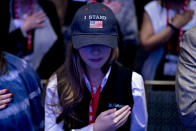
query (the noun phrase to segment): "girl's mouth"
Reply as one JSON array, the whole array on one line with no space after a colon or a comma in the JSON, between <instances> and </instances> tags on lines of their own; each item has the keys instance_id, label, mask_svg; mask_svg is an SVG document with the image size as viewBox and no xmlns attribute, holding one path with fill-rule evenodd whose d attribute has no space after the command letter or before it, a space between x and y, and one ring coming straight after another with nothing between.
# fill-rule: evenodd
<instances>
[{"instance_id":1,"label":"girl's mouth","mask_svg":"<svg viewBox=\"0 0 196 131\"><path fill-rule=\"evenodd\" d=\"M92 59L88 59L92 62L98 62L102 60L102 58L94 58Z\"/></svg>"}]
</instances>

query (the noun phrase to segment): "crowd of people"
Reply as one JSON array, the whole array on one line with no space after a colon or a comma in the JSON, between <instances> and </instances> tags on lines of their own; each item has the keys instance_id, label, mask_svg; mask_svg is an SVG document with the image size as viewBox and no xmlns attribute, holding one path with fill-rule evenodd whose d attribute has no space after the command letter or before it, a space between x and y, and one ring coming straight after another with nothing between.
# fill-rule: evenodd
<instances>
[{"instance_id":1,"label":"crowd of people","mask_svg":"<svg viewBox=\"0 0 196 131\"><path fill-rule=\"evenodd\" d=\"M120 130L124 131L169 130L196 130L196 125L195 104L196 99L195 95L196 89L195 79L196 65L195 53L196 47L196 0L148 0L143 7L138 7L136 1L132 0L30 0L9 0L5 2L6 12L3 22L2 35L3 40L0 46L0 123L1 131L22 130L39 131L43 130L52 131L58 130L87 131L111 131ZM145 80L164 80L175 81L175 85L170 86L166 85L164 86L158 85L145 88ZM180 123L174 122L173 118L165 119L168 114L173 113L172 117ZM161 106L161 110L167 110L167 114L162 112L157 107L157 110L152 110L152 108ZM43 84L41 80L47 80L47 83ZM163 103L161 104L158 98L160 96ZM162 114L164 116L158 115L154 116L151 114ZM172 104L172 106L166 106L167 103ZM142 12L142 17L137 15Z\"/></svg>"}]
</instances>

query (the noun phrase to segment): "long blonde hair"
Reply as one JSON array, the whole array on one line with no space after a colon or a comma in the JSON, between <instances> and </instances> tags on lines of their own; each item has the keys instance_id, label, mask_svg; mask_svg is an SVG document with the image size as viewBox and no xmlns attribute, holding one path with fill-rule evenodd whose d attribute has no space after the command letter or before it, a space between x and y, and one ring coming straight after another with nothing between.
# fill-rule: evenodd
<instances>
[{"instance_id":1,"label":"long blonde hair","mask_svg":"<svg viewBox=\"0 0 196 131\"><path fill-rule=\"evenodd\" d=\"M80 121L77 117L73 110L73 109L76 105L82 101L84 92L85 85L83 75L85 71L84 64L84 63L81 59L78 50L74 49L72 43L69 43L67 49L66 61L64 65L57 71L58 87L59 96L60 100L60 105L62 106L63 110L63 112L57 117L56 122L59 123L63 120L67 123L65 124L69 127L73 126L74 124L72 120L76 120ZM112 49L110 56L108 60L102 68L102 72L106 72L110 65L116 61L119 53L118 48L114 48L116 49Z\"/></svg>"}]
</instances>

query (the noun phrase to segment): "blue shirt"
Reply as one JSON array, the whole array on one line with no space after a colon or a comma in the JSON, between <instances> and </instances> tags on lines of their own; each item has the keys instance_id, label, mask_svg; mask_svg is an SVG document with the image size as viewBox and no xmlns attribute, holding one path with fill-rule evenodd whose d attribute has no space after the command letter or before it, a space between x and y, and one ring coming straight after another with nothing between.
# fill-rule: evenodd
<instances>
[{"instance_id":1,"label":"blue shirt","mask_svg":"<svg viewBox=\"0 0 196 131\"><path fill-rule=\"evenodd\" d=\"M14 93L13 101L10 103L8 103L8 107L4 109L0 110L0 130L3 131L36 131L43 130L44 126L44 112L41 103L41 92L43 88L39 78L36 72L24 61L15 56L12 55L5 52L4 51L6 62L7 60L8 68L8 72L0 77L0 89L10 89L10 93Z\"/></svg>"}]
</instances>

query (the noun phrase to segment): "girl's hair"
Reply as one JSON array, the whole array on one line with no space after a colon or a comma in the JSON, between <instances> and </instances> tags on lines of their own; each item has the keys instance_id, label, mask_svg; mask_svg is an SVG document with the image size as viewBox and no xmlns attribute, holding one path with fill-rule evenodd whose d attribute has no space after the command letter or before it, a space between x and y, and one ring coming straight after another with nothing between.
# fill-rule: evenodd
<instances>
[{"instance_id":1,"label":"girl's hair","mask_svg":"<svg viewBox=\"0 0 196 131\"><path fill-rule=\"evenodd\" d=\"M59 76L58 83L58 90L60 101L60 105L62 106L63 110L63 112L57 117L56 122L59 123L63 120L65 120L64 121L68 127L74 126L73 120L75 120L80 121L76 115L73 110L76 105L82 101L84 92L85 84L83 75L85 71L85 68L84 63L82 60L79 54L78 50L74 49L72 43L69 43L67 49L66 62L64 66L60 68L57 72L57 76ZM112 49L110 56L108 60L102 68L102 70L104 73L108 70L109 66L117 60L118 56L118 48L114 48L116 49Z\"/></svg>"},{"instance_id":2,"label":"girl's hair","mask_svg":"<svg viewBox=\"0 0 196 131\"><path fill-rule=\"evenodd\" d=\"M0 51L0 76L4 74L8 71L8 66L6 61L4 57L4 53Z\"/></svg>"}]
</instances>

